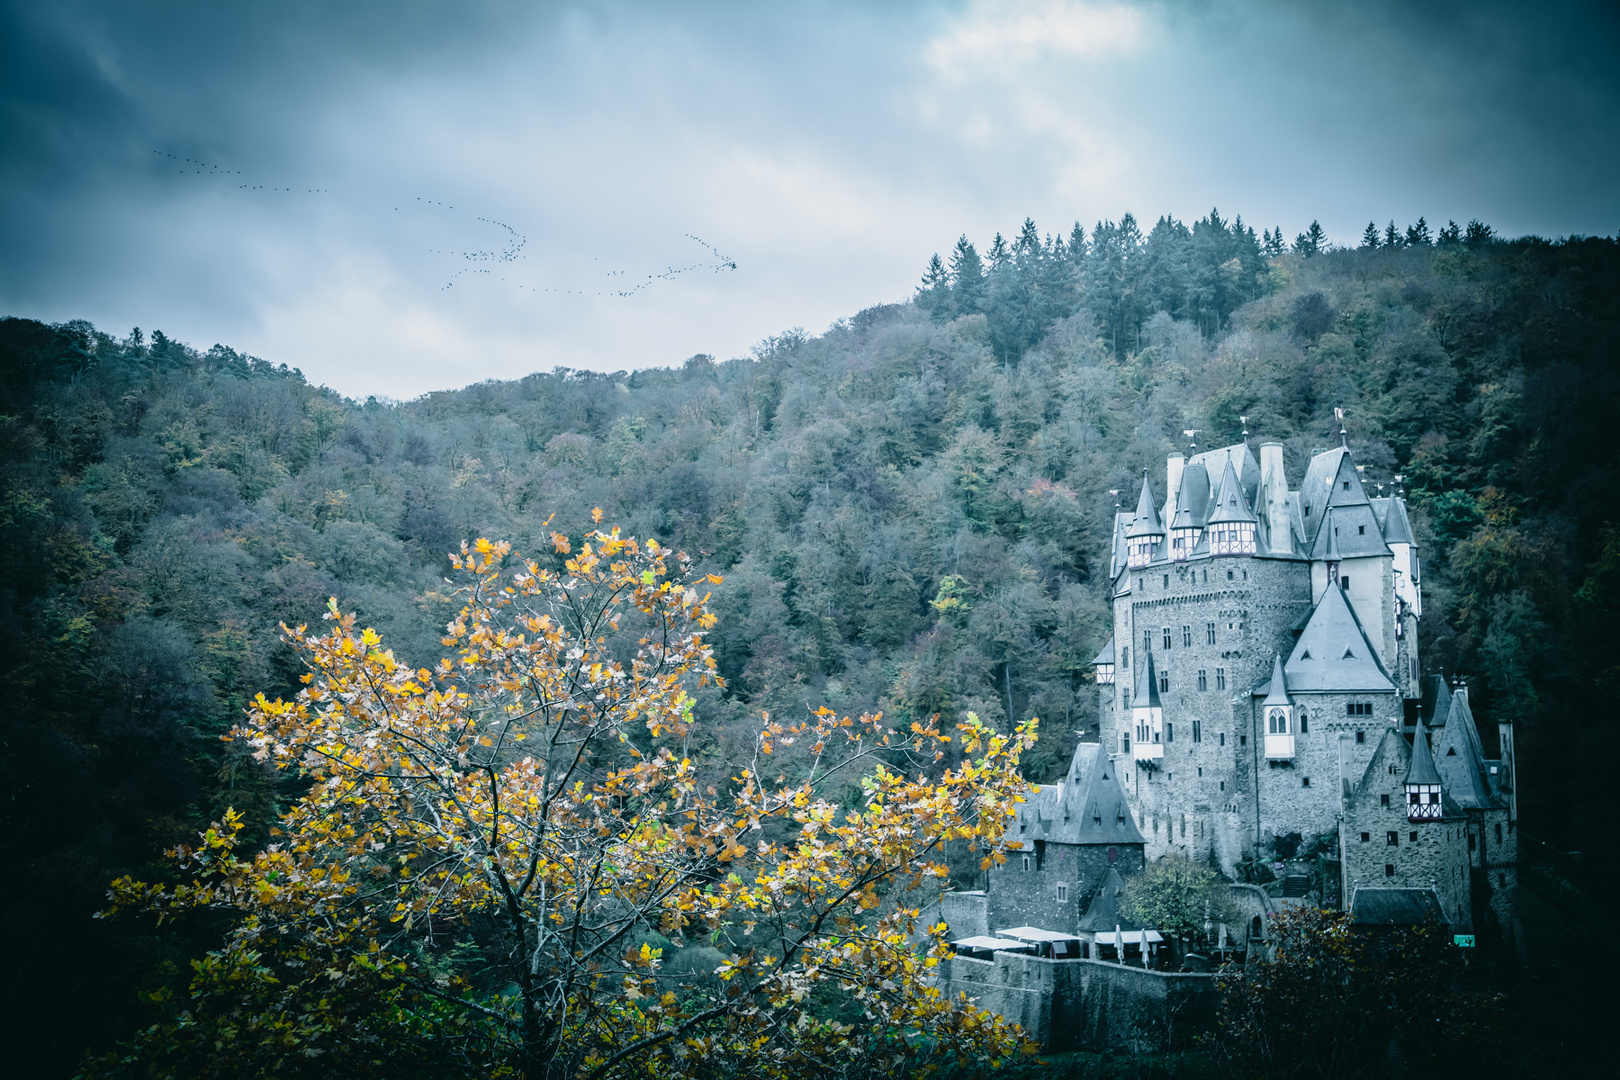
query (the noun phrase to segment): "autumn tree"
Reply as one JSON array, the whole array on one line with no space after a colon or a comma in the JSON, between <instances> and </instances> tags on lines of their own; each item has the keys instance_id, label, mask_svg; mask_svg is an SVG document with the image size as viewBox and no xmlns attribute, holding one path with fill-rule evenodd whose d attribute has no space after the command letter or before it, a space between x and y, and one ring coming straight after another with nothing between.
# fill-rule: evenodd
<instances>
[{"instance_id":1,"label":"autumn tree","mask_svg":"<svg viewBox=\"0 0 1620 1080\"><path fill-rule=\"evenodd\" d=\"M309 669L293 702L259 696L231 738L308 785L257 854L239 850L240 817L230 811L196 845L172 853L188 882L171 888L118 879L111 911L224 911L236 920L224 947L197 966L190 1003L91 1070L96 1075L511 1075L528 1077L884 1075L914 1059L999 1062L1023 1047L1019 1029L932 984L944 927L922 925L917 912L944 882L943 846L966 842L991 861L1014 802L1027 790L1016 759L1034 740L1034 723L998 736L968 717L957 769L938 765L949 738L924 722L898 733L873 715L856 720L821 710L794 724L766 719L724 788L702 782L687 749L697 737L692 695L717 677L705 635L716 620L685 555L613 532L591 532L578 547L556 533L554 568L512 558L508 544L480 540L454 557L463 605L443 641L454 653L432 670L407 667L332 600L324 632L283 628ZM820 794L829 776L864 772L857 807L846 811ZM664 952L699 942L714 949L708 970L669 971Z\"/></svg>"}]
</instances>

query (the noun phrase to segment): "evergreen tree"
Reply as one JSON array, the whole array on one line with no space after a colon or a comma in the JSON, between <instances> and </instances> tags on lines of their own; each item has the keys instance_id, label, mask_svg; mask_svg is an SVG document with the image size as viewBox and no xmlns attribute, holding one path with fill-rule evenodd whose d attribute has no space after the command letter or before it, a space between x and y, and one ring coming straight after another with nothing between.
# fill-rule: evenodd
<instances>
[{"instance_id":1,"label":"evergreen tree","mask_svg":"<svg viewBox=\"0 0 1620 1080\"><path fill-rule=\"evenodd\" d=\"M1490 243L1494 237L1494 231L1491 227L1476 219L1472 219L1468 224L1464 239L1464 243L1471 248L1476 248Z\"/></svg>"},{"instance_id":2,"label":"evergreen tree","mask_svg":"<svg viewBox=\"0 0 1620 1080\"><path fill-rule=\"evenodd\" d=\"M949 299L950 277L940 256L936 251L930 259L915 297L918 306L929 312L937 321L945 315Z\"/></svg>"},{"instance_id":3,"label":"evergreen tree","mask_svg":"<svg viewBox=\"0 0 1620 1080\"><path fill-rule=\"evenodd\" d=\"M1391 249L1398 249L1405 246L1405 241L1403 236L1397 229L1392 219L1384 230L1384 247Z\"/></svg>"},{"instance_id":4,"label":"evergreen tree","mask_svg":"<svg viewBox=\"0 0 1620 1080\"><path fill-rule=\"evenodd\" d=\"M1269 258L1274 258L1284 254L1287 249L1279 226L1273 230L1266 230L1263 235L1263 252Z\"/></svg>"},{"instance_id":5,"label":"evergreen tree","mask_svg":"<svg viewBox=\"0 0 1620 1080\"><path fill-rule=\"evenodd\" d=\"M1002 235L998 231L994 236L991 248L988 254L989 264L989 272L993 275L1008 265L1012 258L1012 251Z\"/></svg>"},{"instance_id":6,"label":"evergreen tree","mask_svg":"<svg viewBox=\"0 0 1620 1080\"><path fill-rule=\"evenodd\" d=\"M1437 238L1437 245L1441 247L1447 247L1456 245L1460 243L1460 228L1455 221L1451 220L1448 224L1439 231Z\"/></svg>"},{"instance_id":7,"label":"evergreen tree","mask_svg":"<svg viewBox=\"0 0 1620 1080\"><path fill-rule=\"evenodd\" d=\"M1362 238L1361 245L1361 249L1376 249L1380 247L1380 242L1379 231L1375 223L1369 221Z\"/></svg>"},{"instance_id":8,"label":"evergreen tree","mask_svg":"<svg viewBox=\"0 0 1620 1080\"><path fill-rule=\"evenodd\" d=\"M1328 246L1324 231L1317 220L1313 220L1309 229L1297 236L1293 246L1294 252L1305 257L1311 257L1326 250Z\"/></svg>"},{"instance_id":9,"label":"evergreen tree","mask_svg":"<svg viewBox=\"0 0 1620 1080\"><path fill-rule=\"evenodd\" d=\"M1429 246L1432 242L1429 228L1424 217L1420 216L1417 222L1406 230L1406 242L1408 246Z\"/></svg>"},{"instance_id":10,"label":"evergreen tree","mask_svg":"<svg viewBox=\"0 0 1620 1080\"><path fill-rule=\"evenodd\" d=\"M959 239L953 251L949 269L951 289L950 315L956 317L976 313L982 309L984 296L984 273L982 263L973 244L963 235Z\"/></svg>"},{"instance_id":11,"label":"evergreen tree","mask_svg":"<svg viewBox=\"0 0 1620 1080\"><path fill-rule=\"evenodd\" d=\"M1068 243L1068 258L1077 266L1084 260L1087 249L1086 233L1082 225L1077 221L1073 224Z\"/></svg>"}]
</instances>

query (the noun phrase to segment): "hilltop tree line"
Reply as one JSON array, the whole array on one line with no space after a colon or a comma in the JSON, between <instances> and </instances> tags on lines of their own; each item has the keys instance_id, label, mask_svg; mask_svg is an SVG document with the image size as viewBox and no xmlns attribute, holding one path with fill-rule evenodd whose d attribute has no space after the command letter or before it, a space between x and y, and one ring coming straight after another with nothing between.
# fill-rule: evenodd
<instances>
[{"instance_id":1,"label":"hilltop tree line","mask_svg":"<svg viewBox=\"0 0 1620 1080\"><path fill-rule=\"evenodd\" d=\"M1107 635L1106 572L1112 513L1146 468L1160 477L1166 452L1253 437L1280 440L1296 484L1312 451L1337 443L1334 407L1345 409L1351 447L1375 490L1407 492L1427 569L1420 642L1427 670L1469 676L1479 716L1509 709L1520 723L1525 830L1559 848L1609 852L1616 796L1599 768L1615 752L1620 543L1610 492L1620 480L1605 441L1615 408L1620 251L1610 239L1501 240L1482 227L1381 231L1376 248L1332 249L1317 226L1293 243L1212 212L1189 227L1166 216L1144 235L1132 216L1047 238L1031 222L981 255L969 240L930 262L914 301L870 308L815 335L792 329L729 361L697 355L678 367L607 373L562 370L394 403L347 400L298 374L219 346L200 352L158 333L115 336L83 324L0 320L0 650L7 695L0 843L17 887L0 900L15 937L3 993L7 1038L41 1048L43 1072L65 1072L79 1053L152 1021L221 928L201 920L152 928L90 919L115 875L162 876L157 855L233 805L244 814L244 842L264 843L273 813L301 795L216 737L240 720L256 692L291 697L302 670L275 627L316 620L330 597L382 632L405 663L433 664L449 617L446 553L480 534L544 552L552 529L582 536L597 506L630 535L658 537L716 575L712 644L725 687L699 691L693 704L711 737L689 749L704 777L728 776L761 712L792 719L811 708L953 722L972 710L1000 731L1039 715L1041 739L1024 760L1032 780L1058 776L1079 739L1097 737L1096 694L1087 664Z\"/></svg>"}]
</instances>

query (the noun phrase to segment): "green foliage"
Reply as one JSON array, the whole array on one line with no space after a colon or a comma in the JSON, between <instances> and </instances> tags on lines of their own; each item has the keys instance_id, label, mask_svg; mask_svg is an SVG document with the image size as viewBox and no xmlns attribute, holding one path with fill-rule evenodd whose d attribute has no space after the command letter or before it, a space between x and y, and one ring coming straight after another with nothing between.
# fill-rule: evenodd
<instances>
[{"instance_id":1,"label":"green foliage","mask_svg":"<svg viewBox=\"0 0 1620 1080\"><path fill-rule=\"evenodd\" d=\"M201 353L156 334L115 339L86 325L0 320L0 651L9 697L0 844L12 873L39 888L0 891L0 912L19 933L8 966L3 1038L39 1056L32 1073L60 1076L80 1054L157 1017L136 991L186 994L188 961L218 942L219 927L86 926L110 877L136 872L230 804L246 810L253 843L291 792L214 742L259 689L290 696L299 674L273 628L310 620L334 594L415 663L436 661L445 620L444 556L469 535L504 535L529 551L545 548L545 520L584 521L593 506L722 574L713 647L728 687L695 701L713 738L690 751L704 780L729 776L733 733L760 710L796 717L807 705L954 721L971 709L998 727L1039 714L1043 739L1025 759L1035 781L1055 779L1097 711L1087 663L1107 637L1106 568L1117 490L1130 492L1197 428L1199 446L1277 438L1296 483L1312 450L1337 444L1336 405L1373 492L1408 491L1426 593L1419 645L1426 671L1471 674L1476 714L1517 720L1525 826L1563 849L1588 851L1583 874L1609 874L1617 793L1601 770L1620 750L1613 700L1620 573L1611 492L1620 486L1620 460L1605 450L1619 398L1620 250L1610 239L1502 240L1477 221L1416 248L1392 225L1378 248L1288 255L1280 228L1254 232L1213 213L1189 227L1166 217L1145 234L1133 216L1048 239L1027 226L986 265L965 236L947 258L937 303L874 307L819 334L788 330L739 358L612 375L563 369L398 403L346 401L289 370L219 347Z\"/></svg>"},{"instance_id":2,"label":"green foliage","mask_svg":"<svg viewBox=\"0 0 1620 1080\"><path fill-rule=\"evenodd\" d=\"M1128 880L1121 912L1139 926L1155 929L1168 937L1188 941L1199 936L1210 923L1238 923L1242 920L1229 896L1224 881L1218 873L1179 854L1170 854L1151 864Z\"/></svg>"}]
</instances>

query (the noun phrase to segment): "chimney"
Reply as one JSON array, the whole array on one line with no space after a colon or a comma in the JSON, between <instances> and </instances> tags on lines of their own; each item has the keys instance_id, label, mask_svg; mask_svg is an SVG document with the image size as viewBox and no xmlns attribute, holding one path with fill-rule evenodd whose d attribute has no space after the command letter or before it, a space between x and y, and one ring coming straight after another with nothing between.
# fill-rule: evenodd
<instances>
[{"instance_id":1,"label":"chimney","mask_svg":"<svg viewBox=\"0 0 1620 1080\"><path fill-rule=\"evenodd\" d=\"M1162 518L1167 531L1173 519L1179 498L1179 491L1186 459L1182 453L1174 452L1167 458L1167 500Z\"/></svg>"},{"instance_id":2,"label":"chimney","mask_svg":"<svg viewBox=\"0 0 1620 1080\"><path fill-rule=\"evenodd\" d=\"M1260 446L1261 482L1261 497L1264 507L1256 507L1256 512L1266 520L1268 550L1274 554L1292 554L1293 550L1288 502L1288 488L1284 469L1282 444L1275 442L1264 442Z\"/></svg>"},{"instance_id":3,"label":"chimney","mask_svg":"<svg viewBox=\"0 0 1620 1080\"><path fill-rule=\"evenodd\" d=\"M1509 718L1498 721L1500 770L1498 779L1499 787L1508 804L1510 828L1515 828L1518 816L1517 811L1516 786L1516 763L1512 722Z\"/></svg>"}]
</instances>

